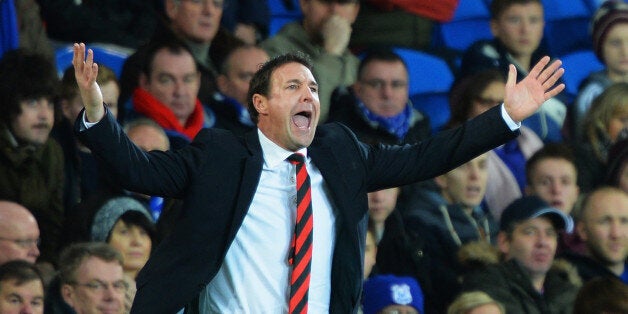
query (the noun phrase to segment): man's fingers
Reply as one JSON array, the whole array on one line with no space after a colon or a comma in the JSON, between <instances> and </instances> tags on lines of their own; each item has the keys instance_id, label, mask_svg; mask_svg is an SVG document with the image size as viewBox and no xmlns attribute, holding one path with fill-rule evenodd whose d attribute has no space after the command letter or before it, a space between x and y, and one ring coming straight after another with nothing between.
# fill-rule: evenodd
<instances>
[{"instance_id":1,"label":"man's fingers","mask_svg":"<svg viewBox=\"0 0 628 314\"><path fill-rule=\"evenodd\" d=\"M506 88L508 89L513 89L516 83L517 72L515 66L512 64L509 65L508 79L507 77Z\"/></svg>"},{"instance_id":2,"label":"man's fingers","mask_svg":"<svg viewBox=\"0 0 628 314\"><path fill-rule=\"evenodd\" d=\"M544 56L532 69L529 73L529 76L533 78L538 78L550 60L549 56Z\"/></svg>"},{"instance_id":3,"label":"man's fingers","mask_svg":"<svg viewBox=\"0 0 628 314\"><path fill-rule=\"evenodd\" d=\"M563 68L559 68L559 69L552 73L552 74L545 82L544 81L542 87L543 85L544 90L547 90L553 86L560 78L564 74L564 70Z\"/></svg>"},{"instance_id":4,"label":"man's fingers","mask_svg":"<svg viewBox=\"0 0 628 314\"><path fill-rule=\"evenodd\" d=\"M561 83L544 94L544 96L546 100L554 97L564 90L565 86L565 84Z\"/></svg>"}]
</instances>

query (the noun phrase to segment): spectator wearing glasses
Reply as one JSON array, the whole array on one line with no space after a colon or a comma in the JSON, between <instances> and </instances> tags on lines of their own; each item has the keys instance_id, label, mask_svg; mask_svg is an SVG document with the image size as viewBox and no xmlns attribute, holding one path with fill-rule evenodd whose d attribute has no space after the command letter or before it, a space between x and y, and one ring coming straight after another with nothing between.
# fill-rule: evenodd
<instances>
[{"instance_id":1,"label":"spectator wearing glasses","mask_svg":"<svg viewBox=\"0 0 628 314\"><path fill-rule=\"evenodd\" d=\"M86 242L69 245L61 254L59 262L60 267L58 276L50 288L49 297L46 302L46 313L74 313L78 314L99 313L103 312L117 314L127 313L128 309L125 303L125 295L128 289L128 285L123 276L123 256L116 250L107 244L100 242Z\"/></svg>"},{"instance_id":2,"label":"spectator wearing glasses","mask_svg":"<svg viewBox=\"0 0 628 314\"><path fill-rule=\"evenodd\" d=\"M0 201L0 265L13 260L23 260L34 264L40 254L38 247L40 233L37 222L35 218L28 209L17 203L8 201Z\"/></svg>"}]
</instances>

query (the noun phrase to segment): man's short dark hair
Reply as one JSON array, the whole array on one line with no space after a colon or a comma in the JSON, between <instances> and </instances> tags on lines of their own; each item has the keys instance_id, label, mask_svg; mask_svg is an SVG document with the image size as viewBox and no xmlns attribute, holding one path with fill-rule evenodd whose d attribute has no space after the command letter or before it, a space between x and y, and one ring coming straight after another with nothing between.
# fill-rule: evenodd
<instances>
[{"instance_id":1,"label":"man's short dark hair","mask_svg":"<svg viewBox=\"0 0 628 314\"><path fill-rule=\"evenodd\" d=\"M562 159L572 164L576 169L575 157L571 147L569 145L562 143L549 143L545 145L531 156L526 163L526 179L529 185L532 181L532 174L538 164L542 161L548 159Z\"/></svg>"},{"instance_id":2,"label":"man's short dark hair","mask_svg":"<svg viewBox=\"0 0 628 314\"><path fill-rule=\"evenodd\" d=\"M70 245L62 251L59 260L59 276L61 284L70 284L76 281L76 273L78 269L85 260L91 257L95 257L107 262L116 262L122 266L124 264L122 255L115 249L109 245L103 242L84 242Z\"/></svg>"},{"instance_id":3,"label":"man's short dark hair","mask_svg":"<svg viewBox=\"0 0 628 314\"><path fill-rule=\"evenodd\" d=\"M401 62L408 73L408 67L404 60L396 53L389 49L376 49L374 50L367 51L365 55L361 61L358 68L357 77L359 81L362 77L363 71L366 66L372 62L376 61L393 62Z\"/></svg>"},{"instance_id":4,"label":"man's short dark hair","mask_svg":"<svg viewBox=\"0 0 628 314\"><path fill-rule=\"evenodd\" d=\"M43 280L42 276L40 272L35 265L26 261L22 260L13 260L0 265L0 282L5 282L11 280L15 280L17 285L21 285L27 282L37 280L41 282L43 287Z\"/></svg>"},{"instance_id":5,"label":"man's short dark hair","mask_svg":"<svg viewBox=\"0 0 628 314\"><path fill-rule=\"evenodd\" d=\"M292 63L300 63L312 71L312 64L309 57L305 53L299 52L292 52L290 53L283 54L274 58L263 64L250 81L250 85L247 97L248 101L248 108L250 116L253 122L257 124L259 114L253 104L252 101L254 94L260 94L268 97L270 89L271 76L276 69L285 64Z\"/></svg>"},{"instance_id":6,"label":"man's short dark hair","mask_svg":"<svg viewBox=\"0 0 628 314\"><path fill-rule=\"evenodd\" d=\"M31 52L21 49L16 49L5 53L0 60L0 122L9 125L21 112L20 102L33 99L47 98L51 103L57 95L59 82L56 70L53 64L43 55Z\"/></svg>"},{"instance_id":7,"label":"man's short dark hair","mask_svg":"<svg viewBox=\"0 0 628 314\"><path fill-rule=\"evenodd\" d=\"M161 50L165 50L171 53L176 55L180 55L187 52L194 59L194 55L188 46L184 42L180 40L175 37L168 36L163 39L154 41L149 44L146 49L142 63L142 67L141 71L149 80L153 70L153 63L156 56ZM195 68L198 72L198 66L194 60Z\"/></svg>"},{"instance_id":8,"label":"man's short dark hair","mask_svg":"<svg viewBox=\"0 0 628 314\"><path fill-rule=\"evenodd\" d=\"M524 5L531 3L539 3L543 7L541 0L493 0L490 5L491 19L495 20L500 18L501 14L513 5L518 4Z\"/></svg>"}]
</instances>

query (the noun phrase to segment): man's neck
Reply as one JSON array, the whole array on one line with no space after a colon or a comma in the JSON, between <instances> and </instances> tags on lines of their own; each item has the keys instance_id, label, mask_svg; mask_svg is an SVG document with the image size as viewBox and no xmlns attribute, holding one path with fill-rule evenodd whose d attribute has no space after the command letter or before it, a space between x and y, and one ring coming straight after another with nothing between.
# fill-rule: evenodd
<instances>
[{"instance_id":1,"label":"man's neck","mask_svg":"<svg viewBox=\"0 0 628 314\"><path fill-rule=\"evenodd\" d=\"M537 274L536 275L532 274L530 274L531 280L532 285L536 291L542 294L543 290L543 287L545 278L545 274L541 275Z\"/></svg>"},{"instance_id":2,"label":"man's neck","mask_svg":"<svg viewBox=\"0 0 628 314\"><path fill-rule=\"evenodd\" d=\"M609 265L607 265L607 269L617 276L621 276L624 271L625 267L625 263L623 262L619 263L617 263Z\"/></svg>"},{"instance_id":3,"label":"man's neck","mask_svg":"<svg viewBox=\"0 0 628 314\"><path fill-rule=\"evenodd\" d=\"M195 60L205 67L212 68L211 59L210 61L209 55L210 43L199 43L191 41L186 40L186 43L190 49L192 53Z\"/></svg>"}]
</instances>

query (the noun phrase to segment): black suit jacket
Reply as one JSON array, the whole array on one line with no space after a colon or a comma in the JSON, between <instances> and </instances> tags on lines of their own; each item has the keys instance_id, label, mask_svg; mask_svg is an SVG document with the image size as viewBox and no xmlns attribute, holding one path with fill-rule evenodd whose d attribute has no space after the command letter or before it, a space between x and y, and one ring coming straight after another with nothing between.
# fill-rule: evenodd
<instances>
[{"instance_id":1,"label":"black suit jacket","mask_svg":"<svg viewBox=\"0 0 628 314\"><path fill-rule=\"evenodd\" d=\"M259 181L263 163L263 156L256 131L239 138L226 130L203 129L190 145L178 151L144 153L130 142L111 115L107 114L99 123L82 132L80 118L74 126L81 139L108 169L124 183L127 189L150 195L184 198L184 215L172 233L159 245L137 279L137 292L131 313L174 313L197 296L216 274L248 210ZM330 307L331 313L351 313L357 310L362 287L362 266L367 218L367 192L404 185L439 175L516 136L504 123L498 106L457 129L443 132L418 144L401 146L368 146L358 141L352 132L341 124L333 123L320 126L308 151L313 163L318 167L329 188L329 193L335 206L337 235L332 264L332 285Z\"/></svg>"}]
</instances>

